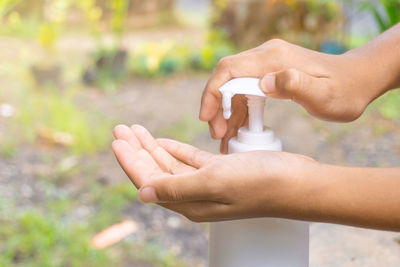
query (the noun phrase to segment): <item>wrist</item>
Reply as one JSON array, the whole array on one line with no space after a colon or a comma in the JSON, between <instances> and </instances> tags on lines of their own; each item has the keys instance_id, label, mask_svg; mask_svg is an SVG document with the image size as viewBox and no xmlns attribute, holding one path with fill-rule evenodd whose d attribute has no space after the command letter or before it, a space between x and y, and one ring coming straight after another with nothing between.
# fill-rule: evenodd
<instances>
[{"instance_id":1,"label":"wrist","mask_svg":"<svg viewBox=\"0 0 400 267\"><path fill-rule=\"evenodd\" d=\"M369 97L369 102L390 90L400 86L400 50L397 48L400 41L400 24L398 24L361 47L349 51L342 56L349 58L348 65L352 69L352 73L356 73L355 82L359 83L362 86L366 86L364 89L370 88L367 93Z\"/></svg>"},{"instance_id":2,"label":"wrist","mask_svg":"<svg viewBox=\"0 0 400 267\"><path fill-rule=\"evenodd\" d=\"M326 170L326 165L315 161L307 163L303 166L301 170L298 174L296 178L296 183L294 188L295 196L292 201L293 201L294 209L289 210L291 218L305 220L310 220L314 213L315 207L319 200L316 198L319 196L323 196L323 192L325 189L325 185L320 181L324 174L323 174Z\"/></svg>"},{"instance_id":3,"label":"wrist","mask_svg":"<svg viewBox=\"0 0 400 267\"><path fill-rule=\"evenodd\" d=\"M400 198L398 197L399 173L397 168L367 168L336 166L325 164L316 164L314 170L307 174L304 180L304 184L301 188L300 192L304 197L298 201L297 213L292 213L290 218L318 222L326 222L373 228L399 231L398 230L400 226Z\"/></svg>"},{"instance_id":4,"label":"wrist","mask_svg":"<svg viewBox=\"0 0 400 267\"><path fill-rule=\"evenodd\" d=\"M286 168L276 184L275 189L269 196L268 202L271 203L266 211L266 216L293 219L301 219L299 220L307 219L312 207L310 205L313 201L314 192L318 186L316 183L319 177L319 173L323 170L323 164L301 155L295 155L298 157L294 162L290 162L290 168Z\"/></svg>"},{"instance_id":5,"label":"wrist","mask_svg":"<svg viewBox=\"0 0 400 267\"><path fill-rule=\"evenodd\" d=\"M389 85L393 75L388 72L383 71L379 64L374 64L374 58L371 51L366 51L363 47L351 50L340 56L342 63L342 74L346 81L346 88L349 88L348 96L354 104L358 104L362 111L375 99L386 92L390 86Z\"/></svg>"}]
</instances>

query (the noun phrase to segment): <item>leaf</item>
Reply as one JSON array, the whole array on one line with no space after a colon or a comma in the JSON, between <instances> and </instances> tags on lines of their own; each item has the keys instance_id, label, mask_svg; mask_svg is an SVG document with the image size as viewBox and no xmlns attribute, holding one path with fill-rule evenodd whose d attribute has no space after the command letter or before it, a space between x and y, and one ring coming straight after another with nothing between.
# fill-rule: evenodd
<instances>
[{"instance_id":1,"label":"leaf","mask_svg":"<svg viewBox=\"0 0 400 267\"><path fill-rule=\"evenodd\" d=\"M71 133L52 130L52 129L43 126L38 128L37 133L38 137L51 144L59 145L64 146L71 146L75 143L75 139L73 135Z\"/></svg>"},{"instance_id":2,"label":"leaf","mask_svg":"<svg viewBox=\"0 0 400 267\"><path fill-rule=\"evenodd\" d=\"M364 2L360 5L361 9L363 9L371 12L374 17L376 22L378 25L380 31L382 32L386 30L387 28L387 23L383 20L385 20L381 15L376 6L369 2Z\"/></svg>"},{"instance_id":3,"label":"leaf","mask_svg":"<svg viewBox=\"0 0 400 267\"><path fill-rule=\"evenodd\" d=\"M41 27L39 35L39 43L44 47L48 48L52 48L57 38L57 33L53 25L46 23Z\"/></svg>"},{"instance_id":4,"label":"leaf","mask_svg":"<svg viewBox=\"0 0 400 267\"><path fill-rule=\"evenodd\" d=\"M91 243L93 247L99 249L103 249L113 245L119 242L126 237L131 234L137 231L138 227L137 223L131 220L126 220L118 224L115 224L105 229L93 237Z\"/></svg>"},{"instance_id":5,"label":"leaf","mask_svg":"<svg viewBox=\"0 0 400 267\"><path fill-rule=\"evenodd\" d=\"M390 27L396 24L400 21L400 1L398 0L384 0L381 2L386 11L389 22L389 24L388 26Z\"/></svg>"}]
</instances>

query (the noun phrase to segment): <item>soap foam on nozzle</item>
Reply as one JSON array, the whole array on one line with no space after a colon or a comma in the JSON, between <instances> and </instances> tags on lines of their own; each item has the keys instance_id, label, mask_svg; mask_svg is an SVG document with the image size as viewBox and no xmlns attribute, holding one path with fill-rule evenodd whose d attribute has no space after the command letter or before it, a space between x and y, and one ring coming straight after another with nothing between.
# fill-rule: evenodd
<instances>
[{"instance_id":1,"label":"soap foam on nozzle","mask_svg":"<svg viewBox=\"0 0 400 267\"><path fill-rule=\"evenodd\" d=\"M232 97L236 94L240 94L258 96L266 98L266 96L259 87L259 78L243 77L241 78L236 78L229 81L219 88L219 90L222 94L222 100L223 114L225 119L229 119L231 116L231 103Z\"/></svg>"},{"instance_id":2,"label":"soap foam on nozzle","mask_svg":"<svg viewBox=\"0 0 400 267\"><path fill-rule=\"evenodd\" d=\"M223 114L223 115L225 119L229 119L231 116L231 112L230 108L227 110L224 109Z\"/></svg>"},{"instance_id":3,"label":"soap foam on nozzle","mask_svg":"<svg viewBox=\"0 0 400 267\"><path fill-rule=\"evenodd\" d=\"M222 99L223 115L225 119L229 119L231 116L231 101L233 94L229 92L223 92L222 95Z\"/></svg>"}]
</instances>

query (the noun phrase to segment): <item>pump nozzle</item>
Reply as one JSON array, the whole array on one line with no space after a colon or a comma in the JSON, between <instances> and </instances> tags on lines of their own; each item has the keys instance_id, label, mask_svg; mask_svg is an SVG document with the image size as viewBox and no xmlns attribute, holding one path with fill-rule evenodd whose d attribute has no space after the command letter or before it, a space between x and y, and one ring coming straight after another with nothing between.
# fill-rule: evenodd
<instances>
[{"instance_id":1,"label":"pump nozzle","mask_svg":"<svg viewBox=\"0 0 400 267\"><path fill-rule=\"evenodd\" d=\"M263 114L265 102L266 95L260 90L259 85L259 78L237 78L233 79L226 83L219 89L222 94L222 102L224 118L229 119L231 115L231 105L232 97L236 94L244 94L248 99L249 127L249 130L253 132L263 132Z\"/></svg>"}]
</instances>

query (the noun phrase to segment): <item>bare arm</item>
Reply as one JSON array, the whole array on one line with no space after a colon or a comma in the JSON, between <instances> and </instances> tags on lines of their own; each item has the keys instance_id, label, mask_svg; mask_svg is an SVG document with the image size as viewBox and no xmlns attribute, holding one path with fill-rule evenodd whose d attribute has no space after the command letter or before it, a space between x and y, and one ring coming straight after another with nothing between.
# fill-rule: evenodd
<instances>
[{"instance_id":1,"label":"bare arm","mask_svg":"<svg viewBox=\"0 0 400 267\"><path fill-rule=\"evenodd\" d=\"M346 167L322 164L317 163L303 172L302 183L298 185L300 189L298 199L292 203L288 204L288 217L305 220L343 224L364 227L388 230L400 231L400 168L368 168Z\"/></svg>"},{"instance_id":2,"label":"bare arm","mask_svg":"<svg viewBox=\"0 0 400 267\"><path fill-rule=\"evenodd\" d=\"M365 80L370 81L372 84L370 91L371 95L369 100L371 101L377 97L385 93L386 91L400 87L400 23L390 29L375 38L366 44L358 48L349 51L345 54L351 58L353 57L361 59L361 63L357 66L358 70L361 74L366 75Z\"/></svg>"},{"instance_id":3,"label":"bare arm","mask_svg":"<svg viewBox=\"0 0 400 267\"><path fill-rule=\"evenodd\" d=\"M322 164L302 155L280 152L258 151L225 155L215 155L205 151L201 151L192 146L167 139L155 140L145 128L135 125L131 129L125 126L119 126L113 131L117 139L113 144L113 149L121 165L139 191L139 198L144 202L153 202L184 215L195 222L228 220L255 217L277 217L322 222L328 222L380 229L400 231L400 168L367 168L345 167Z\"/></svg>"},{"instance_id":4,"label":"bare arm","mask_svg":"<svg viewBox=\"0 0 400 267\"><path fill-rule=\"evenodd\" d=\"M280 40L271 40L258 47L222 59L208 82L203 94L200 115L200 119L209 123L211 135L216 139L221 139L221 152L225 153L227 149L227 142L246 121L246 102L238 96L233 101L233 115L228 121L224 120L221 111L221 96L218 88L230 79L238 77L257 77L262 78L260 82L262 88L269 97L276 98L290 99L300 104L312 115L321 119L346 122L357 119L363 112L369 103L388 90L400 87L400 23L363 46L341 55L329 55L314 51Z\"/></svg>"}]
</instances>

